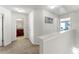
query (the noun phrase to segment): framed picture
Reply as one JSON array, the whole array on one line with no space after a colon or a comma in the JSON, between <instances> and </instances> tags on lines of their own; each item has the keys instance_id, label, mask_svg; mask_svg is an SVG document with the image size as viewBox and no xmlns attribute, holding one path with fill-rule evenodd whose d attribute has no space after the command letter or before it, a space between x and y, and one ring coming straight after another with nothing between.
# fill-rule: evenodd
<instances>
[{"instance_id":1,"label":"framed picture","mask_svg":"<svg viewBox=\"0 0 79 59\"><path fill-rule=\"evenodd\" d=\"M52 24L53 22L53 18L50 17L46 17L45 15L45 23Z\"/></svg>"}]
</instances>

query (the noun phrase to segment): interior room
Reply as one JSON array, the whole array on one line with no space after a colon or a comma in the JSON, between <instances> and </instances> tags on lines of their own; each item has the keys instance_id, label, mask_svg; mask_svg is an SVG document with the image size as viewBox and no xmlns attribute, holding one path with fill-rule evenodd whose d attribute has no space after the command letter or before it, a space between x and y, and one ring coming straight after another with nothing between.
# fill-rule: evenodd
<instances>
[{"instance_id":1,"label":"interior room","mask_svg":"<svg viewBox=\"0 0 79 59\"><path fill-rule=\"evenodd\" d=\"M79 30L78 26L79 27L78 23L79 15L79 5L0 5L0 32L1 30L0 37L0 54L79 54Z\"/></svg>"}]
</instances>

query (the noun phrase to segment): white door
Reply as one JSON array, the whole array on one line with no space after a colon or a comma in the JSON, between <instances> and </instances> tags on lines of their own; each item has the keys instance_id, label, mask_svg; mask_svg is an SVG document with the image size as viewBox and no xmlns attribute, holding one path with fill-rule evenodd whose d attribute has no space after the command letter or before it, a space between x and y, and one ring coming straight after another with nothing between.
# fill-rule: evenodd
<instances>
[{"instance_id":1,"label":"white door","mask_svg":"<svg viewBox=\"0 0 79 59\"><path fill-rule=\"evenodd\" d=\"M0 15L0 46L2 46L2 15Z\"/></svg>"}]
</instances>

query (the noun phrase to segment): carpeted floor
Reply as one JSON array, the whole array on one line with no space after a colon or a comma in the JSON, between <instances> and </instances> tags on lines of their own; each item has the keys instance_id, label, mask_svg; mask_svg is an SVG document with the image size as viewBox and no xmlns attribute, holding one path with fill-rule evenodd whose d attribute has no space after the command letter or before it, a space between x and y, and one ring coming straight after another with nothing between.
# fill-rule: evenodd
<instances>
[{"instance_id":1,"label":"carpeted floor","mask_svg":"<svg viewBox=\"0 0 79 59\"><path fill-rule=\"evenodd\" d=\"M40 46L36 45L31 44L30 40L28 39L24 39L24 37L18 37L16 41L13 42L9 45L5 47L0 47L0 54L39 54L39 47Z\"/></svg>"}]
</instances>

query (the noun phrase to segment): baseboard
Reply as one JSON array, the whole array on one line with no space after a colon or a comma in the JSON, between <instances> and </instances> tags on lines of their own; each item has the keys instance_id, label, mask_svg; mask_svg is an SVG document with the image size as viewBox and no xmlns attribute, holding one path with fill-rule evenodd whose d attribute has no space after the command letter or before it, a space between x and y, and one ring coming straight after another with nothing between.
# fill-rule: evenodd
<instances>
[{"instance_id":1,"label":"baseboard","mask_svg":"<svg viewBox=\"0 0 79 59\"><path fill-rule=\"evenodd\" d=\"M11 41L3 45L5 46L9 45L10 43L11 45Z\"/></svg>"},{"instance_id":2,"label":"baseboard","mask_svg":"<svg viewBox=\"0 0 79 59\"><path fill-rule=\"evenodd\" d=\"M39 45L39 43L34 42L30 42L34 45ZM30 41L31 41L31 40L30 39Z\"/></svg>"},{"instance_id":3,"label":"baseboard","mask_svg":"<svg viewBox=\"0 0 79 59\"><path fill-rule=\"evenodd\" d=\"M39 45L41 44L33 43L33 45Z\"/></svg>"}]
</instances>

